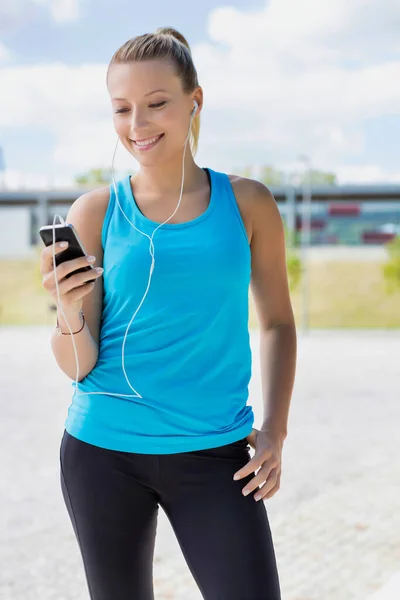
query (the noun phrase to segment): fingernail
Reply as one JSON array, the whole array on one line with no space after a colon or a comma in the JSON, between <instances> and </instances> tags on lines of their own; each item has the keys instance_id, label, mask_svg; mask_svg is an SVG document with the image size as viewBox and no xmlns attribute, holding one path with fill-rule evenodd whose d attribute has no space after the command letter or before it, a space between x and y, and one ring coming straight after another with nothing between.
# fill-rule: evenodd
<instances>
[{"instance_id":1,"label":"fingernail","mask_svg":"<svg viewBox=\"0 0 400 600\"><path fill-rule=\"evenodd\" d=\"M104 269L100 267L96 267L96 272L100 274L103 273Z\"/></svg>"},{"instance_id":2,"label":"fingernail","mask_svg":"<svg viewBox=\"0 0 400 600\"><path fill-rule=\"evenodd\" d=\"M64 242L66 241L59 243L59 247L64 248L66 248L68 246L68 242Z\"/></svg>"},{"instance_id":3,"label":"fingernail","mask_svg":"<svg viewBox=\"0 0 400 600\"><path fill-rule=\"evenodd\" d=\"M246 496L250 493L250 490L246 489L248 490L244 490L243 493L243 495Z\"/></svg>"},{"instance_id":4,"label":"fingernail","mask_svg":"<svg viewBox=\"0 0 400 600\"><path fill-rule=\"evenodd\" d=\"M256 501L259 501L261 498L262 497L257 495L254 497Z\"/></svg>"},{"instance_id":5,"label":"fingernail","mask_svg":"<svg viewBox=\"0 0 400 600\"><path fill-rule=\"evenodd\" d=\"M233 476L234 481L235 480L236 480L240 479L240 476L236 474Z\"/></svg>"},{"instance_id":6,"label":"fingernail","mask_svg":"<svg viewBox=\"0 0 400 600\"><path fill-rule=\"evenodd\" d=\"M96 260L94 256L87 256L87 259L85 259L89 262L94 262Z\"/></svg>"}]
</instances>

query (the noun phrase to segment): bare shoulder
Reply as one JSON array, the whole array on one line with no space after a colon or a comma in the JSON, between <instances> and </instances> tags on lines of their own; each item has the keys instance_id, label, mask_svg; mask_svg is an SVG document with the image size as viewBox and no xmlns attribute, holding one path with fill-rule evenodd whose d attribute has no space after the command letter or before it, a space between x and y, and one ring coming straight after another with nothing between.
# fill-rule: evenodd
<instances>
[{"instance_id":1,"label":"bare shoulder","mask_svg":"<svg viewBox=\"0 0 400 600\"><path fill-rule=\"evenodd\" d=\"M249 234L249 239L252 239L255 229L256 224L264 223L268 220L268 216L276 217L278 209L274 196L267 186L261 182L257 180L232 174L228 174L242 217L246 225Z\"/></svg>"},{"instance_id":2,"label":"bare shoulder","mask_svg":"<svg viewBox=\"0 0 400 600\"><path fill-rule=\"evenodd\" d=\"M94 189L87 192L78 197L73 203L70 208L67 215L66 222L72 224L77 231L80 238L87 253L96 257L95 266L103 266L103 252L101 236L103 224L109 201L110 191L109 185L101 188ZM100 324L103 305L103 282L101 276L96 282L92 292L83 297L83 311L90 331L95 341L99 344L100 334Z\"/></svg>"},{"instance_id":3,"label":"bare shoulder","mask_svg":"<svg viewBox=\"0 0 400 600\"><path fill-rule=\"evenodd\" d=\"M261 204L275 202L275 200L272 193L266 185L258 180L244 177L232 174L228 174L228 176L234 189L236 196L236 190L240 198L237 199L242 199L248 203L257 204L263 203Z\"/></svg>"},{"instance_id":4,"label":"bare shoulder","mask_svg":"<svg viewBox=\"0 0 400 600\"><path fill-rule=\"evenodd\" d=\"M86 218L90 218L90 220L96 224L103 221L108 205L110 194L110 190L109 186L104 186L104 187L93 189L81 195L74 201L69 210L67 217L68 220L71 219L77 220L83 223Z\"/></svg>"},{"instance_id":5,"label":"bare shoulder","mask_svg":"<svg viewBox=\"0 0 400 600\"><path fill-rule=\"evenodd\" d=\"M108 205L110 194L109 185L91 190L81 195L74 201L69 210L67 216L67 222L72 223L77 230L87 251L92 253L93 245L96 245L97 253L94 255L99 256L101 249L101 234L104 218Z\"/></svg>"}]
</instances>

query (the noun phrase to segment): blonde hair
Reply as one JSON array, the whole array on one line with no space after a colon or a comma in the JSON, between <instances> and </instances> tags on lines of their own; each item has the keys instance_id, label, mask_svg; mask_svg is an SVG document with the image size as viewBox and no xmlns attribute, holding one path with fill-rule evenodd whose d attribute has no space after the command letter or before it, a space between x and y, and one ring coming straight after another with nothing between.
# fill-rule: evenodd
<instances>
[{"instance_id":1,"label":"blonde hair","mask_svg":"<svg viewBox=\"0 0 400 600\"><path fill-rule=\"evenodd\" d=\"M108 80L108 74L112 64L136 62L153 59L159 59L166 58L171 59L175 66L177 75L182 83L183 92L190 93L198 86L198 78L196 69L194 65L190 47L185 37L174 28L166 27L160 27L153 33L148 33L134 37L126 42L116 51L112 57L107 70L106 81ZM190 135L190 144L193 157L197 152L200 129L200 115L196 115L192 120Z\"/></svg>"}]
</instances>

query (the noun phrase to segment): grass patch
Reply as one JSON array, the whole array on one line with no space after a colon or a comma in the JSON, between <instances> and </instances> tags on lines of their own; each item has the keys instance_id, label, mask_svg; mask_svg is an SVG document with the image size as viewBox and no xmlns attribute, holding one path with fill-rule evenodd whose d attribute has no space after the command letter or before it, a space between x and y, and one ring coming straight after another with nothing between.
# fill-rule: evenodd
<instances>
[{"instance_id":1,"label":"grass patch","mask_svg":"<svg viewBox=\"0 0 400 600\"><path fill-rule=\"evenodd\" d=\"M374 262L364 261L331 261L324 263L310 263L309 290L309 328L400 328L400 292L388 296L385 290L386 286L382 271L382 263L378 261ZM301 325L301 315L302 303L301 286L291 295L293 308L297 324ZM250 327L257 327L256 318L252 297L250 303Z\"/></svg>"},{"instance_id":2,"label":"grass patch","mask_svg":"<svg viewBox=\"0 0 400 600\"><path fill-rule=\"evenodd\" d=\"M52 324L55 320L54 314L50 310L51 298L41 286L42 277L39 270L39 262L32 259L19 259L7 260L1 259L0 264L0 279L1 283L0 294L0 325L17 325Z\"/></svg>"},{"instance_id":3,"label":"grass patch","mask_svg":"<svg viewBox=\"0 0 400 600\"><path fill-rule=\"evenodd\" d=\"M400 291L390 296L385 291L385 282L383 278L381 262L360 262L331 261L324 263L310 263L310 328L400 328ZM55 315L50 310L51 298L41 286L42 278L39 271L39 259L9 260L2 259L0 263L0 325L50 325L55 323ZM300 288L291 295L296 321L300 326L301 296ZM257 328L257 323L253 301L250 294L250 327Z\"/></svg>"}]
</instances>

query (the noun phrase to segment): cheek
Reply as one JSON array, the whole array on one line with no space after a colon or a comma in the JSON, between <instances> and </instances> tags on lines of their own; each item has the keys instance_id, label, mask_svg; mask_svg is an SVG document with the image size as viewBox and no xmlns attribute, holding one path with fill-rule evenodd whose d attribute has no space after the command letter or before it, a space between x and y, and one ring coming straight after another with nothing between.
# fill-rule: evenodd
<instances>
[{"instance_id":1,"label":"cheek","mask_svg":"<svg viewBox=\"0 0 400 600\"><path fill-rule=\"evenodd\" d=\"M127 131L129 136L130 120L126 118L114 118L113 121L115 131L120 135L125 135Z\"/></svg>"},{"instance_id":2,"label":"cheek","mask_svg":"<svg viewBox=\"0 0 400 600\"><path fill-rule=\"evenodd\" d=\"M167 135L167 142L169 146L175 146L180 147L184 142L188 131L190 119L185 120L181 115L183 114L175 111L175 113L165 117L162 122L163 123L159 122L160 130L164 131Z\"/></svg>"},{"instance_id":3,"label":"cheek","mask_svg":"<svg viewBox=\"0 0 400 600\"><path fill-rule=\"evenodd\" d=\"M174 104L173 106L167 107L154 116L154 122L156 122L160 129L166 133L175 134L179 137L185 134L185 129L189 126L190 116L185 120L184 114L185 108L181 105Z\"/></svg>"}]
</instances>

